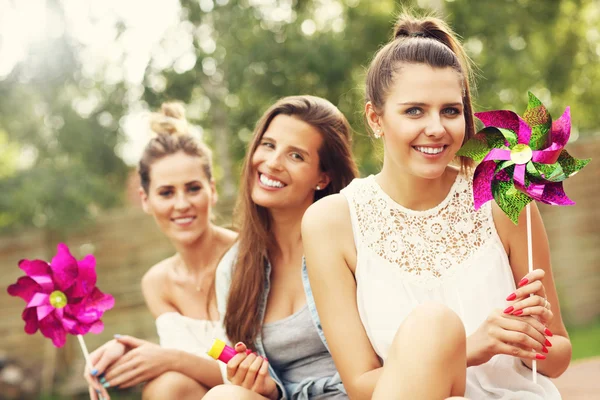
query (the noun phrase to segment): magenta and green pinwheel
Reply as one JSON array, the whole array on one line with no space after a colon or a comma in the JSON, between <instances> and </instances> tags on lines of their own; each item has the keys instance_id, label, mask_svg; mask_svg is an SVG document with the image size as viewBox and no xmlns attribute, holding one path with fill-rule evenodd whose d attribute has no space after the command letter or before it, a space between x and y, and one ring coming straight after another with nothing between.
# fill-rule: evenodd
<instances>
[{"instance_id":1,"label":"magenta and green pinwheel","mask_svg":"<svg viewBox=\"0 0 600 400\"><path fill-rule=\"evenodd\" d=\"M39 329L43 335L51 339L55 346L62 347L66 340L66 334L83 335L89 332L100 333L104 327L101 318L105 312L114 306L114 299L111 295L102 293L96 286L95 259L91 254L78 261L72 256L67 246L61 243L58 247L56 255L49 264L42 260L20 260L19 267L27 274L17 279L16 283L9 286L7 291L10 295L21 297L27 304L21 318L25 321L25 333L34 334Z\"/></svg>"},{"instance_id":2,"label":"magenta and green pinwheel","mask_svg":"<svg viewBox=\"0 0 600 400\"><path fill-rule=\"evenodd\" d=\"M562 116L554 122L545 106L530 92L527 108L522 118L512 111L503 110L475 113L486 127L464 144L457 154L470 158L479 163L475 170L473 184L475 209L479 209L486 202L494 199L498 205L516 225L521 209L533 200L552 205L574 205L564 191L562 182L583 168L590 160L579 160L572 157L564 148L570 137L571 123L570 108L566 109Z\"/></svg>"}]
</instances>

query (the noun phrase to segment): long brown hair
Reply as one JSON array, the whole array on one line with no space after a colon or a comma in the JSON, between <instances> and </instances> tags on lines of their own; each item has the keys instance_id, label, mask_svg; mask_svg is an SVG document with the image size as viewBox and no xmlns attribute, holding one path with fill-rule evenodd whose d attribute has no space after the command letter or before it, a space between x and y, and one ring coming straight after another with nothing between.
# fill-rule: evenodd
<instances>
[{"instance_id":1,"label":"long brown hair","mask_svg":"<svg viewBox=\"0 0 600 400\"><path fill-rule=\"evenodd\" d=\"M155 135L146 146L144 150L138 166L138 172L140 177L141 185L147 195L149 191L151 166L157 161L167 156L180 152L200 159L203 170L209 182L212 178L212 155L210 149L202 142L193 137L189 131L184 108L180 103L172 102L162 103L160 111L152 114L150 120L150 126Z\"/></svg>"},{"instance_id":2,"label":"long brown hair","mask_svg":"<svg viewBox=\"0 0 600 400\"><path fill-rule=\"evenodd\" d=\"M311 96L292 96L280 99L266 111L257 124L244 161L240 192L236 212L240 229L238 258L234 268L224 323L227 335L232 342L242 341L249 346L253 345L262 324L261 315L259 309L265 289L265 264L269 257L269 252L277 246L272 232L270 215L267 209L254 203L251 196L252 189L255 178L251 162L254 153L259 145L263 135L274 118L281 114L295 117L311 125L322 135L323 142L319 150L320 170L327 173L331 181L325 189L315 192L315 201L330 194L337 193L351 182L357 175L357 168L351 153L351 129L344 115L330 102L322 98Z\"/></svg>"},{"instance_id":3,"label":"long brown hair","mask_svg":"<svg viewBox=\"0 0 600 400\"><path fill-rule=\"evenodd\" d=\"M394 35L390 42L378 51L374 57L368 69L366 81L366 102L370 101L379 115L383 115L384 106L396 76L399 72L403 64L425 64L434 68L452 68L460 75L463 91L463 100L465 123L465 135L463 144L475 135L475 129L470 84L473 75L470 60L452 29L441 19L429 16L421 18L417 18L406 12L399 16L394 29ZM462 168L472 167L472 160L465 157L459 157Z\"/></svg>"}]
</instances>

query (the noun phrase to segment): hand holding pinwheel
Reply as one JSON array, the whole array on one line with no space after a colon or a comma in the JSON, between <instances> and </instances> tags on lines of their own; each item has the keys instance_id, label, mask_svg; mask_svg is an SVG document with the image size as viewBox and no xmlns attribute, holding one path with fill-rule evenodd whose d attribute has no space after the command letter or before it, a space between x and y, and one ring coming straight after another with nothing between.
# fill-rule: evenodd
<instances>
[{"instance_id":1,"label":"hand holding pinwheel","mask_svg":"<svg viewBox=\"0 0 600 400\"><path fill-rule=\"evenodd\" d=\"M473 191L475 210L479 208L488 201L495 200L498 205L513 222L517 225L520 212L525 208L527 213L528 262L530 274L533 270L530 208L529 204L533 199L549 205L574 205L573 201L566 196L562 182L582 169L591 159L579 160L570 156L564 148L570 138L571 122L570 110L568 107L560 118L553 122L548 109L530 92L527 108L522 118L512 111L504 110L476 113L474 115L484 123L485 127L464 145L456 155L468 157L479 163L475 170L473 180ZM537 380L536 362L532 361L533 381Z\"/></svg>"}]
</instances>

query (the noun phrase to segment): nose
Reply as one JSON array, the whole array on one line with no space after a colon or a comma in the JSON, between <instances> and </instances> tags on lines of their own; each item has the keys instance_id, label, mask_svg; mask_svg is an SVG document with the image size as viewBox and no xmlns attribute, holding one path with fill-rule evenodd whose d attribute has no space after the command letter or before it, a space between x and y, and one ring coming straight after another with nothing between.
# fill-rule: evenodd
<instances>
[{"instance_id":1,"label":"nose","mask_svg":"<svg viewBox=\"0 0 600 400\"><path fill-rule=\"evenodd\" d=\"M428 123L424 130L424 134L429 137L436 138L441 138L446 132L441 120L438 115L433 115L428 121Z\"/></svg>"},{"instance_id":2,"label":"nose","mask_svg":"<svg viewBox=\"0 0 600 400\"><path fill-rule=\"evenodd\" d=\"M266 161L266 166L272 170L280 170L282 167L281 160L281 156L278 152L274 151L268 157Z\"/></svg>"},{"instance_id":3,"label":"nose","mask_svg":"<svg viewBox=\"0 0 600 400\"><path fill-rule=\"evenodd\" d=\"M176 210L185 210L190 207L190 203L185 193L178 193L176 196L175 200L175 204L174 206Z\"/></svg>"}]
</instances>

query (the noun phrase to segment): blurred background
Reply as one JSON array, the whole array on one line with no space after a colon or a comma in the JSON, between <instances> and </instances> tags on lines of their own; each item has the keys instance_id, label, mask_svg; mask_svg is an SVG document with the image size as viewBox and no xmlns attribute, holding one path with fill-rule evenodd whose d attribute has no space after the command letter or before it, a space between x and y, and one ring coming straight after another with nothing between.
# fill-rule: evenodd
<instances>
[{"instance_id":1,"label":"blurred background","mask_svg":"<svg viewBox=\"0 0 600 400\"><path fill-rule=\"evenodd\" d=\"M220 197L219 222L230 226L241 160L257 119L270 104L285 95L312 94L328 98L346 114L354 129L354 150L363 176L375 172L381 164L381 149L368 137L362 115L364 71L375 51L389 39L396 14L405 5L439 11L462 37L469 55L477 65L476 110L507 109L524 112L528 89L540 98L557 119L567 105L572 107L573 127L568 150L577 158L597 157L600 152L600 2L596 0L435 0L404 1L374 0L39 0L0 0L0 338L0 399L43 395L47 398L77 398L85 388L81 375L83 360L75 338L69 338L66 347L57 350L41 334L25 335L20 315L24 307L23 301L6 295L6 288L22 274L16 264L21 258L50 260L58 242L65 241L78 258L92 252L98 261L99 288L116 296L116 306L104 317L105 332L85 337L91 350L118 333L155 339L154 321L144 305L140 287L141 276L151 266L174 251L139 205L135 165L149 136L147 113L169 99L185 102L188 117L204 140L212 147ZM564 186L577 205L573 207L540 207L547 228L562 311L573 341L575 359L600 355L600 161L595 160Z\"/></svg>"}]
</instances>

